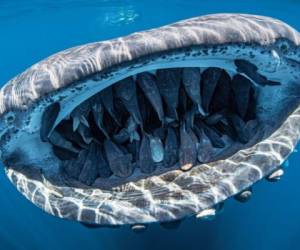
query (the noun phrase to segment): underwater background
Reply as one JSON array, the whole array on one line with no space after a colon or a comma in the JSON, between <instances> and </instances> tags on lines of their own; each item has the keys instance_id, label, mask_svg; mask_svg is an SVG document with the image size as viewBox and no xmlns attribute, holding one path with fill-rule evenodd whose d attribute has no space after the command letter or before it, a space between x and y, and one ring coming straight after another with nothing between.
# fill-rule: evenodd
<instances>
[{"instance_id":1,"label":"underwater background","mask_svg":"<svg viewBox=\"0 0 300 250\"><path fill-rule=\"evenodd\" d=\"M120 249L124 250L143 249L201 249L208 250L215 249L238 250L263 249L298 250L300 243L300 191L299 187L300 171L299 165L300 154L295 151L284 164L285 174L279 183L269 183L263 180L254 186L254 195L248 203L242 204L230 199L225 202L224 212L213 221L198 221L193 218L185 219L178 230L165 230L157 224L150 225L144 234L136 234L127 227L116 229L89 229L76 222L59 219L47 214L25 199L12 185L6 177L2 165L0 169L0 250L21 250L100 249ZM133 32L160 26L183 19L210 13L225 12L239 12L271 16L283 20L300 31L300 1L296 0L242 0L238 1L226 0L215 1L211 0L139 0L133 1L97 0L0 0L0 81L1 85L36 62L56 52L81 44L123 36Z\"/></svg>"}]
</instances>

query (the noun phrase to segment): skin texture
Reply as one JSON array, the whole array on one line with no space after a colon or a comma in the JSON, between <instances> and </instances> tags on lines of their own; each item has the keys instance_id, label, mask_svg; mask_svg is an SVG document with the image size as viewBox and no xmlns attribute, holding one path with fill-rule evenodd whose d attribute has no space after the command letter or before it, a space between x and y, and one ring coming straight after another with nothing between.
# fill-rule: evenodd
<instances>
[{"instance_id":1,"label":"skin texture","mask_svg":"<svg viewBox=\"0 0 300 250\"><path fill-rule=\"evenodd\" d=\"M117 225L177 220L194 214L211 207L242 191L276 170L292 151L300 136L299 80L300 38L298 32L278 20L266 17L238 14L217 14L190 19L157 29L133 34L119 39L83 45L60 52L37 64L7 83L0 91L0 146L7 175L20 192L39 207L56 216L91 223L106 225ZM54 125L64 118L74 107L96 92L131 75L153 69L186 67L220 67L234 72L245 73L249 78L259 70L259 74L264 76L263 83L258 86L258 119L262 126L261 135L226 155L225 159L195 166L188 171L184 172L175 167L162 170L158 168L151 176L141 173L138 177L132 176L124 183L118 183L113 186L92 188L84 187L76 189L60 180L58 169L59 162L50 149L49 143L41 141L40 136L41 117L46 107L56 101L60 102L61 108ZM245 71L245 64L235 65L236 58L252 63L251 71ZM266 79L282 84L274 86L264 86ZM24 143L29 143L30 147L23 148ZM75 105L69 100L76 100Z\"/></svg>"}]
</instances>

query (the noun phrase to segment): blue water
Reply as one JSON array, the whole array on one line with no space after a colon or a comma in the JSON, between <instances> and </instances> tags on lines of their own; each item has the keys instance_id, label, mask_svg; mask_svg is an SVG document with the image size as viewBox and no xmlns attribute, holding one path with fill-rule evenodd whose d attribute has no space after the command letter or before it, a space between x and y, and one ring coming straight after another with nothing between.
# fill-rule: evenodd
<instances>
[{"instance_id":1,"label":"blue water","mask_svg":"<svg viewBox=\"0 0 300 250\"><path fill-rule=\"evenodd\" d=\"M51 216L37 208L18 193L6 177L1 167L0 174L0 250L32 250L105 249L131 249L202 249L206 250L217 249L240 250L265 249L280 250L299 249L300 217L300 195L299 186L300 170L299 165L300 153L293 153L286 164L285 175L281 181L275 184L262 181L254 186L254 195L248 204L240 204L231 199L226 202L224 212L212 222L202 222L191 219L186 219L177 231L168 231L152 224L145 233L137 235L130 231L127 227L119 229L88 229L75 222L62 220ZM2 84L34 63L58 51L80 44L113 38L137 31L159 26L182 19L209 13L224 12L240 12L267 15L281 19L300 30L300 1L295 0L249 1L244 0L236 1L229 0L217 1L184 0L118 1L74 0L47 1L29 0L0 0L0 83Z\"/></svg>"}]
</instances>

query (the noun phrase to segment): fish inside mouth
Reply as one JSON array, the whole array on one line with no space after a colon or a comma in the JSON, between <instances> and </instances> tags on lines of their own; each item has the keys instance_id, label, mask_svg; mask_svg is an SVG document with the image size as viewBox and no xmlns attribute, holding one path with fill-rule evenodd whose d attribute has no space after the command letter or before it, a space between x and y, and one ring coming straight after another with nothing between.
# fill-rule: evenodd
<instances>
[{"instance_id":1,"label":"fish inside mouth","mask_svg":"<svg viewBox=\"0 0 300 250\"><path fill-rule=\"evenodd\" d=\"M170 68L147 72L143 72L126 78L102 90L80 104L46 136L42 132L51 117L55 117L59 110L59 103L54 103L47 108L42 117L41 139L52 144L53 153L60 161L60 172L69 185L84 187L111 187L122 183L175 169L189 171L193 166L225 158L242 148L251 146L258 141L258 137L260 124L257 118L257 101L256 84L245 74L236 73L232 74L223 69L214 67L205 68L189 67L187 68Z\"/></svg>"}]
</instances>

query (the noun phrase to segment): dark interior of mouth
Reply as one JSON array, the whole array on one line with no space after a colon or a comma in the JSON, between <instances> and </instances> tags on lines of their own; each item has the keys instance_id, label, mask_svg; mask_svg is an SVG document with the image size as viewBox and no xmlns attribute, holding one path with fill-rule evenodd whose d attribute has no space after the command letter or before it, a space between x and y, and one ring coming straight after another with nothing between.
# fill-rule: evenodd
<instances>
[{"instance_id":1,"label":"dark interior of mouth","mask_svg":"<svg viewBox=\"0 0 300 250\"><path fill-rule=\"evenodd\" d=\"M161 69L151 72L144 72L124 79L106 88L77 106L55 129L49 137L54 153L61 161L61 171L65 179L74 185L91 186L104 186L108 183L119 184L133 179L156 174L179 168L186 172L194 166L224 158L253 141L259 126L256 115L256 87L248 78L240 74L231 75L223 69L211 67L206 69L194 68L179 68Z\"/></svg>"}]
</instances>

